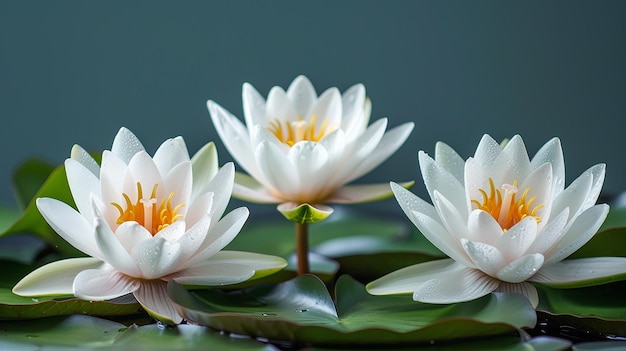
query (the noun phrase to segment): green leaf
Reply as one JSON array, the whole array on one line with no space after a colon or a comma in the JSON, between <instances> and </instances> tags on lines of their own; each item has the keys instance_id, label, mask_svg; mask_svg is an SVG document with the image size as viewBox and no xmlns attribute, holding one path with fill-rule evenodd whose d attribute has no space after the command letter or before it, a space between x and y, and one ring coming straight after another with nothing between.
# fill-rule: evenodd
<instances>
[{"instance_id":1,"label":"green leaf","mask_svg":"<svg viewBox=\"0 0 626 351\"><path fill-rule=\"evenodd\" d=\"M16 323L9 321L0 323L0 349L7 350L154 350L218 350L241 351L267 351L276 350L273 346L260 343L249 339L233 338L219 334L204 327L191 325L181 325L174 327L166 327L155 324L140 326L134 324L128 327L121 323L89 316L74 315L66 317L54 317Z\"/></svg>"},{"instance_id":2,"label":"green leaf","mask_svg":"<svg viewBox=\"0 0 626 351\"><path fill-rule=\"evenodd\" d=\"M603 256L626 257L626 227L616 227L599 232L593 236L591 240L573 254L568 257L570 258L599 257Z\"/></svg>"},{"instance_id":3,"label":"green leaf","mask_svg":"<svg viewBox=\"0 0 626 351\"><path fill-rule=\"evenodd\" d=\"M243 291L227 292L215 289L190 292L174 281L168 282L168 291L178 310L187 320L222 331L276 340L319 345L337 345L366 346L453 340L510 333L519 328L530 327L535 324L536 317L534 309L524 297L514 294L493 294L474 301L451 305L433 305L414 302L410 296L374 296L367 293L363 285L348 276L340 276L335 289L336 303L331 297L323 282L311 275L305 275L277 285L261 285Z\"/></svg>"},{"instance_id":4,"label":"green leaf","mask_svg":"<svg viewBox=\"0 0 626 351\"><path fill-rule=\"evenodd\" d=\"M325 206L320 206L316 207L307 203L304 203L294 208L286 206L279 205L278 210L284 217L290 221L297 223L304 224L309 224L319 222L325 220L333 212L332 208Z\"/></svg>"},{"instance_id":5,"label":"green leaf","mask_svg":"<svg viewBox=\"0 0 626 351\"><path fill-rule=\"evenodd\" d=\"M378 218L374 216L356 216L350 213L344 215L339 211L334 216L325 221L309 225L309 243L311 252L334 260L340 263L341 272L349 274L361 281L372 280L403 267L443 257L445 256L415 229L404 221ZM245 225L239 235L225 248L229 250L251 251L279 256L289 260L295 253L295 233L294 224L284 221L268 221ZM332 274L331 266L311 261L312 273ZM286 272L290 272L288 278L295 276L295 266L291 265L286 268ZM282 276L288 273L283 272Z\"/></svg>"},{"instance_id":6,"label":"green leaf","mask_svg":"<svg viewBox=\"0 0 626 351\"><path fill-rule=\"evenodd\" d=\"M549 325L562 326L579 330L584 332L585 338L598 337L609 335L626 335L626 300L623 295L626 290L626 280L598 286L572 289L556 289L541 285L537 285L540 296L540 302L537 310L543 318L547 319Z\"/></svg>"},{"instance_id":7,"label":"green leaf","mask_svg":"<svg viewBox=\"0 0 626 351\"><path fill-rule=\"evenodd\" d=\"M54 166L42 160L35 158L27 160L16 168L13 174L13 184L17 202L22 210L31 202L35 195L55 168Z\"/></svg>"},{"instance_id":8,"label":"green leaf","mask_svg":"<svg viewBox=\"0 0 626 351\"><path fill-rule=\"evenodd\" d=\"M63 165L54 169L41 187L36 193L21 216L16 221L0 234L0 237L12 234L21 233L31 233L39 236L52 246L61 252L67 257L72 257L83 256L85 255L73 247L54 232L40 214L35 203L35 199L41 197L51 197L66 203L71 206L75 206L69 189Z\"/></svg>"}]
</instances>

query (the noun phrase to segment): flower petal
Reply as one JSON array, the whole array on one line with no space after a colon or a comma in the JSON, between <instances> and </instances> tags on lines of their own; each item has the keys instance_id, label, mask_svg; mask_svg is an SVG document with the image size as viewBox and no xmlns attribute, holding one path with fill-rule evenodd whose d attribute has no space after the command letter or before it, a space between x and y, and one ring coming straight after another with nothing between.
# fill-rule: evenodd
<instances>
[{"instance_id":1,"label":"flower petal","mask_svg":"<svg viewBox=\"0 0 626 351\"><path fill-rule=\"evenodd\" d=\"M434 190L433 197L435 207L437 210L439 217L447 231L458 241L462 238L466 238L470 236L467 224L467 220L463 218L456 207L437 190Z\"/></svg>"},{"instance_id":2,"label":"flower petal","mask_svg":"<svg viewBox=\"0 0 626 351\"><path fill-rule=\"evenodd\" d=\"M192 196L191 201L195 200L197 196L200 196L206 192L205 188L218 172L218 157L216 148L214 142L210 142L205 145L197 152L193 156L191 160L192 166L192 175L193 181Z\"/></svg>"},{"instance_id":3,"label":"flower petal","mask_svg":"<svg viewBox=\"0 0 626 351\"><path fill-rule=\"evenodd\" d=\"M467 210L469 206L465 196L465 191L462 184L458 182L454 176L437 163L423 151L419 151L419 163L423 179L430 197L434 198L435 189L439 192L448 200L452 203L454 207L460 211L460 215L465 219L468 215Z\"/></svg>"},{"instance_id":4,"label":"flower petal","mask_svg":"<svg viewBox=\"0 0 626 351\"><path fill-rule=\"evenodd\" d=\"M442 142L437 142L435 148L435 161L439 164L456 178L461 185L464 181L464 169L465 161L461 157L456 151L446 144Z\"/></svg>"},{"instance_id":5,"label":"flower petal","mask_svg":"<svg viewBox=\"0 0 626 351\"><path fill-rule=\"evenodd\" d=\"M162 143L154 154L153 159L161 174L166 174L177 165L181 163L190 161L189 154L185 143L182 137L170 138Z\"/></svg>"},{"instance_id":6,"label":"flower petal","mask_svg":"<svg viewBox=\"0 0 626 351\"><path fill-rule=\"evenodd\" d=\"M301 204L293 202L286 202L279 205L277 209L284 217L293 222L304 224L319 222L327 218L333 211L332 207L320 204L313 204L303 203Z\"/></svg>"},{"instance_id":7,"label":"flower petal","mask_svg":"<svg viewBox=\"0 0 626 351\"><path fill-rule=\"evenodd\" d=\"M151 232L148 232L146 228L133 221L128 221L121 224L115 231L115 235L125 250L130 253L135 246L141 242L152 238Z\"/></svg>"},{"instance_id":8,"label":"flower petal","mask_svg":"<svg viewBox=\"0 0 626 351\"><path fill-rule=\"evenodd\" d=\"M316 102L307 113L306 119L310 121L313 116L316 116L316 130L319 130L324 120L328 120L328 125L331 127L340 128L342 121L342 102L341 95L338 89L334 87L332 87L323 92L319 97Z\"/></svg>"},{"instance_id":9,"label":"flower petal","mask_svg":"<svg viewBox=\"0 0 626 351\"><path fill-rule=\"evenodd\" d=\"M481 168L489 168L493 163L498 156L502 152L502 148L499 143L494 140L491 136L485 134L481 139L478 146L476 150L473 158L477 161Z\"/></svg>"},{"instance_id":10,"label":"flower petal","mask_svg":"<svg viewBox=\"0 0 626 351\"><path fill-rule=\"evenodd\" d=\"M136 154L140 152L145 151L144 147L137 137L129 130L126 128L122 127L115 136L111 150L111 152L127 164L129 163L132 157Z\"/></svg>"},{"instance_id":11,"label":"flower petal","mask_svg":"<svg viewBox=\"0 0 626 351\"><path fill-rule=\"evenodd\" d=\"M552 179L553 197L560 193L564 189L565 177L565 170L564 159L560 139L555 137L544 144L531 160L531 168L534 169L545 163L551 163L553 174Z\"/></svg>"},{"instance_id":12,"label":"flower petal","mask_svg":"<svg viewBox=\"0 0 626 351\"><path fill-rule=\"evenodd\" d=\"M472 241L479 241L493 246L503 234L503 230L499 223L488 213L482 210L473 210L468 217L468 239Z\"/></svg>"},{"instance_id":13,"label":"flower petal","mask_svg":"<svg viewBox=\"0 0 626 351\"><path fill-rule=\"evenodd\" d=\"M537 236L537 223L534 217L528 216L523 219L512 227L495 242L494 246L497 247L507 260L508 261L514 260L522 256L532 244L535 240Z\"/></svg>"},{"instance_id":14,"label":"flower petal","mask_svg":"<svg viewBox=\"0 0 626 351\"><path fill-rule=\"evenodd\" d=\"M391 197L393 193L389 184L385 183L381 184L364 184L345 186L336 191L332 196L325 200L325 202L330 203L346 204L353 203L359 203L375 201L385 199ZM400 186L406 188L413 187L414 181L402 183Z\"/></svg>"},{"instance_id":15,"label":"flower petal","mask_svg":"<svg viewBox=\"0 0 626 351\"><path fill-rule=\"evenodd\" d=\"M233 196L239 199L256 203L279 203L284 200L278 198L271 194L267 188L255 179L243 173L235 172L235 182L233 188Z\"/></svg>"},{"instance_id":16,"label":"flower petal","mask_svg":"<svg viewBox=\"0 0 626 351\"><path fill-rule=\"evenodd\" d=\"M182 270L172 275L171 278L180 284L206 286L219 286L239 283L245 281L254 276L255 271L252 267L242 264L227 262L218 263L209 261L209 262Z\"/></svg>"},{"instance_id":17,"label":"flower petal","mask_svg":"<svg viewBox=\"0 0 626 351\"><path fill-rule=\"evenodd\" d=\"M297 114L301 116L306 116L317 99L317 94L312 84L307 77L300 75L294 79L288 88L286 94L288 98L291 102Z\"/></svg>"},{"instance_id":18,"label":"flower petal","mask_svg":"<svg viewBox=\"0 0 626 351\"><path fill-rule=\"evenodd\" d=\"M258 146L255 153L257 165L263 176L273 188L279 190L279 193L283 194L287 197L291 197L298 193L300 185L296 171L292 166L284 153L273 144L263 140Z\"/></svg>"},{"instance_id":19,"label":"flower petal","mask_svg":"<svg viewBox=\"0 0 626 351\"><path fill-rule=\"evenodd\" d=\"M255 125L266 125L265 114L266 104L265 100L252 85L248 83L244 83L242 87L242 92L243 110L246 124L249 129Z\"/></svg>"},{"instance_id":20,"label":"flower petal","mask_svg":"<svg viewBox=\"0 0 626 351\"><path fill-rule=\"evenodd\" d=\"M85 218L89 222L93 222L93 216L91 210L91 203L90 199L92 195L100 196L100 181L98 176L94 175L91 170L87 168L77 161L73 159L67 159L64 164L65 166L66 174L71 193L78 210Z\"/></svg>"},{"instance_id":21,"label":"flower petal","mask_svg":"<svg viewBox=\"0 0 626 351\"><path fill-rule=\"evenodd\" d=\"M369 114L365 115L366 94L364 84L355 84L342 94L342 121L341 128L347 133L351 135L359 135L364 131L369 121Z\"/></svg>"},{"instance_id":22,"label":"flower petal","mask_svg":"<svg viewBox=\"0 0 626 351\"><path fill-rule=\"evenodd\" d=\"M592 207L586 210L577 217L563 236L552 248L545 253L546 259L546 264L552 264L562 260L577 250L590 240L597 231L604 221L609 211L609 206L605 204L600 204Z\"/></svg>"},{"instance_id":23,"label":"flower petal","mask_svg":"<svg viewBox=\"0 0 626 351\"><path fill-rule=\"evenodd\" d=\"M150 155L145 152L139 152L132 157L128 165L129 174L127 175L126 180L133 183L125 183L130 187L126 190L134 190L133 194L128 194L132 198L137 198L136 182L140 182L144 188L143 190L147 195L152 191L152 187L156 184L163 184L163 179L156 165ZM158 191L162 191L166 189L158 189Z\"/></svg>"},{"instance_id":24,"label":"flower petal","mask_svg":"<svg viewBox=\"0 0 626 351\"><path fill-rule=\"evenodd\" d=\"M222 167L208 185L205 190L214 193L213 200L209 213L210 216L216 218L216 219L221 218L230 200L234 182L234 164L230 162Z\"/></svg>"},{"instance_id":25,"label":"flower petal","mask_svg":"<svg viewBox=\"0 0 626 351\"><path fill-rule=\"evenodd\" d=\"M512 184L515 179L525 179L528 175L530 171L530 162L526 148L522 139L519 135L516 135L509 140L488 170L496 184Z\"/></svg>"},{"instance_id":26,"label":"flower petal","mask_svg":"<svg viewBox=\"0 0 626 351\"><path fill-rule=\"evenodd\" d=\"M96 219L94 231L95 240L103 256L103 260L108 263L117 270L128 275L137 277L141 275L140 269L139 268L127 250L117 238L108 225L100 219ZM122 227L123 230L129 227Z\"/></svg>"},{"instance_id":27,"label":"flower petal","mask_svg":"<svg viewBox=\"0 0 626 351\"><path fill-rule=\"evenodd\" d=\"M58 200L49 198L37 198L36 203L38 208L43 217L57 234L74 247L90 256L102 259L102 255L99 250L96 244L95 239L91 233L93 233L93 229L90 223L88 223L84 217L70 206Z\"/></svg>"},{"instance_id":28,"label":"flower petal","mask_svg":"<svg viewBox=\"0 0 626 351\"><path fill-rule=\"evenodd\" d=\"M182 258L182 251L180 243L176 242L169 242L162 238L158 237L154 237L151 239L143 241L133 248L131 255L134 260L141 271L141 275L137 276L146 279L157 279L172 273Z\"/></svg>"},{"instance_id":29,"label":"flower petal","mask_svg":"<svg viewBox=\"0 0 626 351\"><path fill-rule=\"evenodd\" d=\"M422 213L426 216L434 219L440 223L439 216L434 206L428 203L417 196L405 188L401 185L394 182L390 182L390 186L393 193L400 206L407 216L413 211L417 212Z\"/></svg>"},{"instance_id":30,"label":"flower petal","mask_svg":"<svg viewBox=\"0 0 626 351\"><path fill-rule=\"evenodd\" d=\"M287 261L281 257L250 252L234 251L223 250L216 253L209 260L209 262L217 264L236 263L245 265L251 267L255 270L255 274L251 279L257 279L269 275L278 271L287 266Z\"/></svg>"},{"instance_id":31,"label":"flower petal","mask_svg":"<svg viewBox=\"0 0 626 351\"><path fill-rule=\"evenodd\" d=\"M511 283L519 283L528 279L538 272L544 263L544 256L538 253L534 253L522 257L510 263L499 271L497 274L498 279Z\"/></svg>"},{"instance_id":32,"label":"flower petal","mask_svg":"<svg viewBox=\"0 0 626 351\"><path fill-rule=\"evenodd\" d=\"M74 145L71 150L70 158L75 160L81 164L97 177L99 178L100 172L100 166L90 154L84 149L78 145Z\"/></svg>"},{"instance_id":33,"label":"flower petal","mask_svg":"<svg viewBox=\"0 0 626 351\"><path fill-rule=\"evenodd\" d=\"M551 219L549 223L545 225L532 244L526 252L529 253L544 253L558 241L565 232L563 230L567 223L569 215L569 208L565 208L562 212L555 217Z\"/></svg>"},{"instance_id":34,"label":"flower petal","mask_svg":"<svg viewBox=\"0 0 626 351\"><path fill-rule=\"evenodd\" d=\"M537 289L530 283L526 282L517 283L513 283L501 282L496 291L506 293L517 293L525 296L530 302L535 309L539 302L539 298Z\"/></svg>"},{"instance_id":35,"label":"flower petal","mask_svg":"<svg viewBox=\"0 0 626 351\"><path fill-rule=\"evenodd\" d=\"M427 281L443 274L447 274L451 272L464 271L468 268L450 259L440 259L426 262L406 267L388 274L367 284L366 289L370 294L377 295L405 294L414 292L419 285Z\"/></svg>"},{"instance_id":36,"label":"flower petal","mask_svg":"<svg viewBox=\"0 0 626 351\"><path fill-rule=\"evenodd\" d=\"M77 274L85 270L92 269L101 269L107 265L100 260L90 257L72 258L53 262L38 268L20 280L13 288L13 293L23 296L43 296L66 295L73 295L73 282Z\"/></svg>"},{"instance_id":37,"label":"flower petal","mask_svg":"<svg viewBox=\"0 0 626 351\"><path fill-rule=\"evenodd\" d=\"M593 174L590 172L585 172L576 179L554 199L552 206L552 211L559 214L564 208L569 208L569 221L575 218L584 210L583 205L586 201L587 197L591 190L593 183Z\"/></svg>"},{"instance_id":38,"label":"flower petal","mask_svg":"<svg viewBox=\"0 0 626 351\"><path fill-rule=\"evenodd\" d=\"M270 118L274 118L282 122L295 121L297 116L298 116L284 90L281 87L275 86L270 89L270 91L267 96L265 113L266 119ZM261 126L266 127L266 124Z\"/></svg>"},{"instance_id":39,"label":"flower petal","mask_svg":"<svg viewBox=\"0 0 626 351\"><path fill-rule=\"evenodd\" d=\"M157 280L153 280L149 281L142 281L141 285L134 293L135 298L150 315L159 320L171 324L178 324L182 322L183 318L179 315L167 293L167 286L165 281Z\"/></svg>"},{"instance_id":40,"label":"flower petal","mask_svg":"<svg viewBox=\"0 0 626 351\"><path fill-rule=\"evenodd\" d=\"M478 270L469 268L445 273L438 276L419 285L413 294L413 300L425 303L446 304L462 302L473 300L484 296L496 290L500 282Z\"/></svg>"},{"instance_id":41,"label":"flower petal","mask_svg":"<svg viewBox=\"0 0 626 351\"><path fill-rule=\"evenodd\" d=\"M561 261L544 267L534 276L530 280L555 287L572 287L573 282L575 287L580 287L592 285L596 285L599 278L607 278L614 277L603 282L607 283L611 281L623 280L626 275L626 257L591 257L589 258L573 259Z\"/></svg>"},{"instance_id":42,"label":"flower petal","mask_svg":"<svg viewBox=\"0 0 626 351\"><path fill-rule=\"evenodd\" d=\"M465 250L474 263L476 268L493 277L505 264L505 257L496 247L480 242L469 241L462 238L462 243Z\"/></svg>"},{"instance_id":43,"label":"flower petal","mask_svg":"<svg viewBox=\"0 0 626 351\"><path fill-rule=\"evenodd\" d=\"M316 142L308 141L301 141L292 146L288 152L287 157L297 173L301 187L299 197L306 199L323 199L324 194L335 189L324 189L327 182L328 175L326 169L328 158L328 152L322 145Z\"/></svg>"},{"instance_id":44,"label":"flower petal","mask_svg":"<svg viewBox=\"0 0 626 351\"><path fill-rule=\"evenodd\" d=\"M116 298L134 292L140 285L139 280L134 279L111 268L105 269L93 269L85 270L79 273L74 280L74 292L75 296L85 300L101 301Z\"/></svg>"}]
</instances>

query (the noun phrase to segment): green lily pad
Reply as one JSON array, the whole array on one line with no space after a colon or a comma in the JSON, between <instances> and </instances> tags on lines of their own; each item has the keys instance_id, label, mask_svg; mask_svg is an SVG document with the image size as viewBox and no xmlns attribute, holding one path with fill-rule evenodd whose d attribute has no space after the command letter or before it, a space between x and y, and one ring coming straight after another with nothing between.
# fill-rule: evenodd
<instances>
[{"instance_id":1,"label":"green lily pad","mask_svg":"<svg viewBox=\"0 0 626 351\"><path fill-rule=\"evenodd\" d=\"M541 318L545 319L548 327L553 326L564 329L559 333L583 333L582 338L610 338L614 336L626 337L626 300L623 295L626 290L626 280L597 286L572 289L556 289L541 285L537 286L540 296L540 301L537 311Z\"/></svg>"},{"instance_id":2,"label":"green lily pad","mask_svg":"<svg viewBox=\"0 0 626 351\"><path fill-rule=\"evenodd\" d=\"M73 315L65 317L54 317L16 323L10 321L0 322L0 349L7 350L145 350L205 350L262 351L278 351L272 346L248 339L237 339L219 334L204 327L191 325L182 325L175 327L165 327L155 324L141 326L133 325L127 327L123 324L108 320L89 316Z\"/></svg>"},{"instance_id":3,"label":"green lily pad","mask_svg":"<svg viewBox=\"0 0 626 351\"><path fill-rule=\"evenodd\" d=\"M31 233L40 236L53 247L61 252L67 257L72 257L83 256L85 255L73 247L54 232L40 214L35 203L35 199L41 197L49 197L57 199L73 206L74 204L66 177L64 167L60 166L51 172L39 190L32 197L26 208L20 217L0 234L0 237L12 234L21 233ZM24 185L23 195L17 195L25 201L27 196L32 190L33 185L36 181L31 179L28 185ZM14 182L21 183L21 178ZM39 179L38 177L33 177Z\"/></svg>"},{"instance_id":4,"label":"green lily pad","mask_svg":"<svg viewBox=\"0 0 626 351\"><path fill-rule=\"evenodd\" d=\"M336 211L335 215L327 220L309 225L309 244L311 252L337 261L340 265L340 272L349 274L361 281L371 280L406 266L444 257L442 253L437 249L415 229L403 220L377 218L373 216L356 215L350 212L346 214ZM240 233L225 249L233 250L250 251L280 256L289 260L294 255L295 245L295 231L293 223L283 221L273 221L257 222L253 225L246 225ZM319 275L333 274L331 265L319 265L311 261L311 271ZM289 265L284 272L290 272L289 278L295 276L295 265Z\"/></svg>"},{"instance_id":5,"label":"green lily pad","mask_svg":"<svg viewBox=\"0 0 626 351\"><path fill-rule=\"evenodd\" d=\"M449 305L433 305L414 302L410 296L374 296L367 293L363 285L346 275L340 277L335 287L335 302L331 297L322 281L311 275L303 275L287 282L275 285L264 285L233 292L226 292L216 289L190 292L180 285L172 281L168 283L168 293L177 306L177 310L189 321L227 332L274 340L321 345L349 345L353 346L398 345L405 343L428 343L432 340L438 341L463 339L482 336L490 336L513 332L520 328L534 326L536 319L535 311L527 300L520 295L510 294L493 294L471 302Z\"/></svg>"}]
</instances>

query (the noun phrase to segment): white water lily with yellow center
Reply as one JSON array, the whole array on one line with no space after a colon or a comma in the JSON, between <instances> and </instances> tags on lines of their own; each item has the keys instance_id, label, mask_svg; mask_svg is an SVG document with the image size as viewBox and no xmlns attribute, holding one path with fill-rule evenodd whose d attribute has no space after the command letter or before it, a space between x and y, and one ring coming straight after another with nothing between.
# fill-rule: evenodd
<instances>
[{"instance_id":1,"label":"white water lily with yellow center","mask_svg":"<svg viewBox=\"0 0 626 351\"><path fill-rule=\"evenodd\" d=\"M387 118L380 119L368 126L372 103L366 98L364 85L358 84L341 94L337 88L330 88L318 96L310 81L305 76L299 76L291 84L286 91L279 87L272 87L266 100L248 83L243 85L243 105L245 125L237 118L213 101L208 101L208 108L216 129L226 147L237 162L249 175L237 174L233 195L248 201L260 203L279 203L278 210L291 220L296 222L309 223L324 219L333 211L327 204L331 203L341 204L371 201L393 195L388 184L345 186L350 182L373 170L395 152L405 141L413 128L413 123L405 123L386 132Z\"/></svg>"},{"instance_id":2,"label":"white water lily with yellow center","mask_svg":"<svg viewBox=\"0 0 626 351\"><path fill-rule=\"evenodd\" d=\"M239 232L249 214L246 208L238 208L222 217L230 198L234 179L234 167L231 162L218 170L217 155L213 144L209 143L190 159L183 139L179 137L165 141L151 158L137 138L128 130L122 127L116 136L111 149L103 152L101 166L81 147L75 146L65 164L67 178L77 209L53 198L37 198L37 206L44 218L57 233L75 247L90 257L72 258L54 262L39 268L22 279L12 290L16 294L26 296L71 295L88 300L108 300L132 293L138 302L154 317L169 323L180 323L183 319L176 311L166 291L167 281L172 280L182 284L216 286L236 283L269 274L287 265L283 258L246 252L221 251Z\"/></svg>"},{"instance_id":3,"label":"white water lily with yellow center","mask_svg":"<svg viewBox=\"0 0 626 351\"><path fill-rule=\"evenodd\" d=\"M599 280L610 281L626 274L626 258L604 257L563 260L591 239L603 222L609 210L607 204L595 204L603 184L606 168L602 163L591 167L564 189L565 171L560 140L555 138L546 143L530 161L521 137L515 136L503 147L486 134L480 142L474 156L465 161L452 149L444 143L437 143L434 159L420 150L419 162L424 182L433 204L428 203L396 184L392 184L393 191L402 209L425 237L450 258L423 263L398 270L368 284L366 290L376 295L412 293L414 300L429 303L451 303L472 300L494 291L522 293L537 307L538 293L531 281L558 287L581 286L595 284Z\"/></svg>"}]
</instances>

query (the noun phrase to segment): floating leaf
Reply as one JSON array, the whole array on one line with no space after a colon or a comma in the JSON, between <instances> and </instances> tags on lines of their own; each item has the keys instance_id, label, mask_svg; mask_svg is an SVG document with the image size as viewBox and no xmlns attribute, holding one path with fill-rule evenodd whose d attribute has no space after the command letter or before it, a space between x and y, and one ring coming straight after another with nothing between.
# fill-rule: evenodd
<instances>
[{"instance_id":1,"label":"floating leaf","mask_svg":"<svg viewBox=\"0 0 626 351\"><path fill-rule=\"evenodd\" d=\"M405 266L443 257L442 253L437 249L416 230L410 230L408 224L404 221L361 216L351 214L343 215L336 213L334 217L322 222L311 224L309 228L309 243L311 252L333 259L340 263L341 271L349 274L363 281L374 279ZM294 254L295 243L294 238L294 225L286 221L267 221L245 226L241 232L226 248L232 250L251 251L280 256L289 260ZM317 274L329 274L329 266L317 265L312 261L310 270ZM294 276L295 266L290 266L286 269L291 272L290 278Z\"/></svg>"},{"instance_id":2,"label":"floating leaf","mask_svg":"<svg viewBox=\"0 0 626 351\"><path fill-rule=\"evenodd\" d=\"M626 336L626 300L623 295L626 290L626 280L598 286L572 289L556 289L541 285L537 285L540 295L540 303L537 310L546 321L548 328L562 328L558 333L565 334L569 333L582 334L576 336L584 338L609 338L616 335Z\"/></svg>"},{"instance_id":3,"label":"floating leaf","mask_svg":"<svg viewBox=\"0 0 626 351\"><path fill-rule=\"evenodd\" d=\"M182 325L175 327L165 327L154 324L141 326L133 325L127 327L121 323L89 316L74 315L66 317L54 317L16 323L12 322L0 322L0 349L7 350L160 350L218 350L241 351L278 351L273 346L257 342L249 339L233 338L219 334L204 327L191 325Z\"/></svg>"},{"instance_id":4,"label":"floating leaf","mask_svg":"<svg viewBox=\"0 0 626 351\"><path fill-rule=\"evenodd\" d=\"M334 302L322 281L311 275L305 275L277 285L262 285L239 291L227 292L215 289L190 292L174 281L168 282L168 291L180 314L192 322L228 332L275 340L322 345L388 345L462 339L483 336L490 336L514 331L519 328L534 326L536 318L535 311L527 300L520 295L493 294L474 301L451 305L433 305L414 302L410 296L374 296L367 293L363 285L348 276L340 277L335 288L336 303Z\"/></svg>"}]
</instances>

